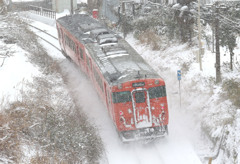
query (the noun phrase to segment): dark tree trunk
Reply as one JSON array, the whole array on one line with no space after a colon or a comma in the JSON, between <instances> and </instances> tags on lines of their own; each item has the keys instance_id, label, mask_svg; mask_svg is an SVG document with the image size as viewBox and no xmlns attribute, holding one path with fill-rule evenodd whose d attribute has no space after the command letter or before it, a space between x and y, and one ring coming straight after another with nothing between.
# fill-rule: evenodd
<instances>
[{"instance_id":1,"label":"dark tree trunk","mask_svg":"<svg viewBox=\"0 0 240 164\"><path fill-rule=\"evenodd\" d=\"M215 64L216 70L216 83L222 82L221 81L221 73L220 58L220 50L219 45L220 47L219 42L219 21L217 16L215 19L215 31L216 47L216 66ZM216 12L218 16L218 9L216 9Z\"/></svg>"},{"instance_id":2,"label":"dark tree trunk","mask_svg":"<svg viewBox=\"0 0 240 164\"><path fill-rule=\"evenodd\" d=\"M230 68L232 72L233 70L233 55L234 57L233 49L230 49Z\"/></svg>"}]
</instances>

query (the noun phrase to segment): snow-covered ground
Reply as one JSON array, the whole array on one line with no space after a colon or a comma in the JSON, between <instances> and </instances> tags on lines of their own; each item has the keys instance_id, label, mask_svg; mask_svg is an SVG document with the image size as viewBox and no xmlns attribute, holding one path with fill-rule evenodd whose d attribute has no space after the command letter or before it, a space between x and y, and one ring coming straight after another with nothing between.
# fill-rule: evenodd
<instances>
[{"instance_id":1,"label":"snow-covered ground","mask_svg":"<svg viewBox=\"0 0 240 164\"><path fill-rule=\"evenodd\" d=\"M162 163L171 164L175 164L176 162L180 164L193 164L201 163L192 145L184 133L185 132L185 127L171 125L169 128L170 133L169 137L165 138L148 145L144 145L136 143L128 144L123 144L120 140L113 124L109 117L106 109L101 102L88 79L79 71L77 67L69 62L64 63L64 68L66 75L69 79L69 84L68 85L72 93L76 99L78 104L82 106L84 111L88 116L98 127L101 136L104 143L108 160L110 164L139 164L137 163L146 164L157 164ZM170 112L170 119L172 116L172 112ZM172 123L173 118L169 121Z\"/></svg>"},{"instance_id":2,"label":"snow-covered ground","mask_svg":"<svg viewBox=\"0 0 240 164\"><path fill-rule=\"evenodd\" d=\"M5 58L1 56L0 61L0 65L2 65L0 68L0 78L1 76L0 85L0 101L4 101L3 102L7 101L11 102L17 99L18 99L19 93L23 86L26 81L27 81L31 82L33 76L38 76L40 73L37 67L33 66L28 60L26 56L27 52L23 50L15 44L7 45L0 41L0 55L4 55L5 54L9 51L11 51L11 56Z\"/></svg>"},{"instance_id":3,"label":"snow-covered ground","mask_svg":"<svg viewBox=\"0 0 240 164\"><path fill-rule=\"evenodd\" d=\"M43 0L10 0L13 2L27 2L30 1L28 2L33 1L45 1ZM77 0L77 3L87 3L87 0Z\"/></svg>"},{"instance_id":4,"label":"snow-covered ground","mask_svg":"<svg viewBox=\"0 0 240 164\"><path fill-rule=\"evenodd\" d=\"M200 157L207 157L216 155L218 143L223 133L226 141L223 141L223 145L228 146L228 150L221 150L220 154L217 159L212 162L217 164L222 163L236 163L240 159L233 160L234 158L232 154L234 152L239 155L240 131L239 125L240 123L238 118L240 109L232 105L231 101L220 98L223 93L222 86L221 84L215 85L215 53L210 52L210 48L206 44L204 45L205 53L202 59L203 70L200 71L199 63L196 62L196 57L197 47L190 47L186 44L181 45L172 43L170 47L163 51L151 51L148 46L139 44L131 35L127 39L136 49L153 67L166 81L170 108L170 126L177 126L179 122L183 128L184 136L188 138L194 146ZM233 71L230 71L228 63L230 58L229 53L225 48L221 48L221 70L223 82L229 80L233 79L239 82L240 76L239 72L240 52L240 42L238 37L238 45L234 52L234 66ZM177 77L177 70L179 70L182 69L181 92L181 108L179 95L173 95L177 93L179 88ZM208 134L215 140L216 146L212 147L206 136L202 131L205 128L209 128ZM230 155L226 155L226 151L230 151ZM205 31L210 31L207 26ZM230 133L230 136L225 134Z\"/></svg>"},{"instance_id":5,"label":"snow-covered ground","mask_svg":"<svg viewBox=\"0 0 240 164\"><path fill-rule=\"evenodd\" d=\"M74 96L79 106L82 106L84 111L88 116L90 120L94 120L94 124L97 125L100 132L100 134L105 145L106 153L109 163L113 164L124 163L128 164L147 163L155 164L162 163L175 164L176 162L184 164L201 163L199 158L195 151L193 146L186 135L189 131L186 131L185 126L181 126L179 117L174 111L174 113L170 111L170 121L171 123L169 127L170 134L169 137L163 139L155 142L149 145L136 144L132 144L124 145L119 139L118 135L112 122L109 117L106 109L100 101L96 93L92 87L88 79L81 73L77 67L70 62L64 60L62 66L65 73L64 76L68 77L68 83L69 89ZM45 25L41 26L44 30L48 30ZM170 110L172 105L170 103Z\"/></svg>"},{"instance_id":6,"label":"snow-covered ground","mask_svg":"<svg viewBox=\"0 0 240 164\"><path fill-rule=\"evenodd\" d=\"M148 46L139 44L130 34L126 39L152 66L166 81L170 116L169 131L170 133L168 137L162 139L147 145L133 143L125 145L121 143L105 108L99 99L90 82L74 64L62 58L62 54L54 49L45 45L49 53L57 60L62 62L61 66L64 74L68 80L67 85L77 104L83 107L83 110L87 115L97 126L105 147L107 159L110 164L139 164L137 163L146 164L165 164L195 164L205 162L203 157L211 156L214 151L211 143L202 131L201 126L202 119L204 115L202 112L204 106L211 104L212 96L215 92L217 98L220 86L213 83L215 76L215 70L214 66L215 60L215 54L210 52L205 45L205 54L203 57L203 71L199 71L199 65L196 61L195 53L198 49L190 48L187 44L181 45L173 43L165 51L152 51ZM23 50L16 48L16 52L13 56L6 59L0 70L1 83L0 88L0 99L6 96L17 97L17 90L21 90L21 82L26 79L31 81L31 76L38 76L38 70L27 61ZM237 119L233 130L238 131L228 141L230 145L238 144L238 152L240 152L240 133L239 135L240 120ZM51 26L46 25L39 22L33 22L35 25L56 35L56 29ZM232 78L240 78L239 70L235 69L230 73L223 72L223 77ZM181 91L181 104L180 106L179 83L177 79L177 70L182 70ZM220 152L220 157L216 160L212 162L218 164L222 163L224 156L223 152ZM240 59L240 44L235 51L235 60ZM212 131L218 138L221 134L221 128L217 127ZM226 55L221 57L222 64L228 62L230 56ZM210 117L206 116L207 121L214 123L219 117ZM212 113L221 111L213 105L210 109L206 107ZM34 17L40 21L44 19L38 16ZM237 109L237 116L240 112L240 109ZM4 60L0 58L0 64ZM9 78L9 74L15 75ZM222 53L227 50L221 49ZM3 83L5 87L1 87Z\"/></svg>"}]
</instances>

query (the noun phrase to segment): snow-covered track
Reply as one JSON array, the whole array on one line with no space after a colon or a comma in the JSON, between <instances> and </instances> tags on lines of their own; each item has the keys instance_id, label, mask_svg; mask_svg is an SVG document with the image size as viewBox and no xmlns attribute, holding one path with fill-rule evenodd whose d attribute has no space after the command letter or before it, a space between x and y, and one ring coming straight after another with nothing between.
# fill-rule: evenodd
<instances>
[{"instance_id":1,"label":"snow-covered track","mask_svg":"<svg viewBox=\"0 0 240 164\"><path fill-rule=\"evenodd\" d=\"M155 143L153 142L154 143L149 143L145 145L137 145L134 149L134 151L139 162L139 164L145 164L149 163L154 164L166 164L164 160L164 156L163 158L161 154L159 151Z\"/></svg>"},{"instance_id":2,"label":"snow-covered track","mask_svg":"<svg viewBox=\"0 0 240 164\"><path fill-rule=\"evenodd\" d=\"M59 51L61 52L61 48L59 46L58 38L47 32L41 29L30 24L28 24L31 29L34 30L34 31L38 37L49 44L55 48Z\"/></svg>"},{"instance_id":3,"label":"snow-covered track","mask_svg":"<svg viewBox=\"0 0 240 164\"><path fill-rule=\"evenodd\" d=\"M54 36L51 34L50 34L43 30L30 24L28 24L29 26L34 28L44 33L57 40L58 40L58 38Z\"/></svg>"}]
</instances>

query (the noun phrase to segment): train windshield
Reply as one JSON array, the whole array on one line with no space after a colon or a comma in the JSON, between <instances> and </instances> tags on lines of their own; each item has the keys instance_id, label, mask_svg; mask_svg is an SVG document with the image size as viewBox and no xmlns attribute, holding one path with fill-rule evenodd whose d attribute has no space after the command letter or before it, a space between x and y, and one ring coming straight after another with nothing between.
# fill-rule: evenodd
<instances>
[{"instance_id":1,"label":"train windshield","mask_svg":"<svg viewBox=\"0 0 240 164\"><path fill-rule=\"evenodd\" d=\"M144 91L139 91L135 93L136 104L137 103L144 103L145 101L145 95Z\"/></svg>"},{"instance_id":2,"label":"train windshield","mask_svg":"<svg viewBox=\"0 0 240 164\"><path fill-rule=\"evenodd\" d=\"M148 89L150 99L162 97L165 97L166 95L166 91L165 86L160 86L156 87L149 88L149 91Z\"/></svg>"},{"instance_id":3,"label":"train windshield","mask_svg":"<svg viewBox=\"0 0 240 164\"><path fill-rule=\"evenodd\" d=\"M113 97L112 95L113 99L113 103L123 103L133 101L131 99L131 95L130 91L125 91L123 92L113 92Z\"/></svg>"}]
</instances>

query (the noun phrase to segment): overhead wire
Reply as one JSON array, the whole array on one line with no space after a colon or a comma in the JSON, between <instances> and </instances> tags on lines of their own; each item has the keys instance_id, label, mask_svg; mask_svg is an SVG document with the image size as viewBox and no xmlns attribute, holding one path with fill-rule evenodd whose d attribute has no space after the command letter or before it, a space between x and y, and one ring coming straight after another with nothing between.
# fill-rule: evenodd
<instances>
[{"instance_id":1,"label":"overhead wire","mask_svg":"<svg viewBox=\"0 0 240 164\"><path fill-rule=\"evenodd\" d=\"M220 14L219 15L219 16L231 22L232 23L233 23L239 26L240 28L240 24L224 16Z\"/></svg>"}]
</instances>

